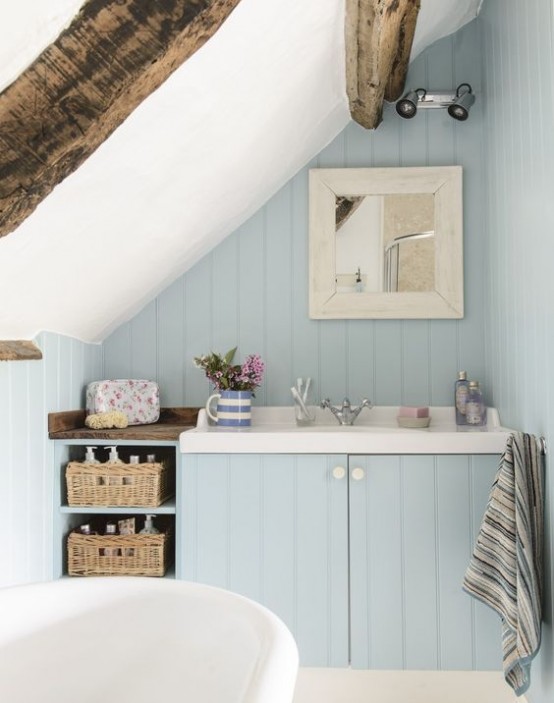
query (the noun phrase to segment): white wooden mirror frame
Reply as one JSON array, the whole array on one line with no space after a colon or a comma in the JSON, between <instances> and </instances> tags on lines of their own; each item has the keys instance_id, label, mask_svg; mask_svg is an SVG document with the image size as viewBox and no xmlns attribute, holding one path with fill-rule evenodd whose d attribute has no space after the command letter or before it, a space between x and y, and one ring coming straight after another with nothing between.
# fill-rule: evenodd
<instances>
[{"instance_id":1,"label":"white wooden mirror frame","mask_svg":"<svg viewBox=\"0 0 554 703\"><path fill-rule=\"evenodd\" d=\"M311 169L309 173L309 317L317 319L401 318L463 318L463 265L462 166L447 167ZM335 212L337 195L356 196L398 194L399 193L433 193L435 209L434 221L435 235L435 290L424 292L342 292L336 293L335 240Z\"/></svg>"}]
</instances>

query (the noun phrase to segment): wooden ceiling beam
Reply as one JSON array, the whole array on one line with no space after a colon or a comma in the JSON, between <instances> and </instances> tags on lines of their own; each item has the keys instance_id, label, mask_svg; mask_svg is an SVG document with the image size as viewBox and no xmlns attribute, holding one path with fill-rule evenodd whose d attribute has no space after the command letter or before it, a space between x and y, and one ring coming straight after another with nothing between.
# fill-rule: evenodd
<instances>
[{"instance_id":1,"label":"wooden ceiling beam","mask_svg":"<svg viewBox=\"0 0 554 703\"><path fill-rule=\"evenodd\" d=\"M62 180L78 168L142 101L165 81L169 75L208 40L241 0L87 0L68 28L9 86L0 95L0 237L12 232Z\"/></svg>"},{"instance_id":2,"label":"wooden ceiling beam","mask_svg":"<svg viewBox=\"0 0 554 703\"><path fill-rule=\"evenodd\" d=\"M42 359L42 353L41 351L34 342L26 340L0 340L0 361L9 361L22 360L26 361L31 360L38 360Z\"/></svg>"},{"instance_id":3,"label":"wooden ceiling beam","mask_svg":"<svg viewBox=\"0 0 554 703\"><path fill-rule=\"evenodd\" d=\"M375 129L382 120L383 100L393 101L399 98L403 90L407 73L410 53L421 0L346 0L345 36L346 42L346 83L351 115L356 122L368 129Z\"/></svg>"}]
</instances>

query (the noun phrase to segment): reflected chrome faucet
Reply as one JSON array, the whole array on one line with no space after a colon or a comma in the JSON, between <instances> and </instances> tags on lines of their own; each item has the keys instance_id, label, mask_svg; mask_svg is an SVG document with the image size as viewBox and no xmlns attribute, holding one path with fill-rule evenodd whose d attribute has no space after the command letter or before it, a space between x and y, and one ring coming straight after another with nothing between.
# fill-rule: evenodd
<instances>
[{"instance_id":1,"label":"reflected chrome faucet","mask_svg":"<svg viewBox=\"0 0 554 703\"><path fill-rule=\"evenodd\" d=\"M328 398L322 401L320 405L321 408L328 408L338 421L340 425L353 425L356 418L364 407L371 409L374 405L367 399L363 399L361 404L356 407L352 407L348 398L344 398L342 405L343 407L333 406Z\"/></svg>"}]
</instances>

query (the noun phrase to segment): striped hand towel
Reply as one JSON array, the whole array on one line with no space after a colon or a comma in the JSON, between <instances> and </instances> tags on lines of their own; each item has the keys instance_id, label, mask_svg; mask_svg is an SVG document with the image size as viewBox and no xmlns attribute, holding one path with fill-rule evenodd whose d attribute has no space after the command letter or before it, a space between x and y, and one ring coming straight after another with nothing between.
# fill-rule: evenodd
<instances>
[{"instance_id":1,"label":"striped hand towel","mask_svg":"<svg viewBox=\"0 0 554 703\"><path fill-rule=\"evenodd\" d=\"M468 593L493 608L501 618L503 665L505 679L518 696L526 691L530 682L530 662L540 647L541 607L543 559L543 477L542 454L540 443L534 436L522 433L514 433L509 438L495 478L472 556L464 578L463 587Z\"/></svg>"}]
</instances>

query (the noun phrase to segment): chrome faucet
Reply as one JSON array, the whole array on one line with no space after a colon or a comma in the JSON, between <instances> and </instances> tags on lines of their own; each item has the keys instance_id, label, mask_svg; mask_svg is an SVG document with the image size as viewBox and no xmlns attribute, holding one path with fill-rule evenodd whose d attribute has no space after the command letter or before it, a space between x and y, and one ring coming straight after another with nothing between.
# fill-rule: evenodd
<instances>
[{"instance_id":1,"label":"chrome faucet","mask_svg":"<svg viewBox=\"0 0 554 703\"><path fill-rule=\"evenodd\" d=\"M367 399L363 399L361 404L356 407L352 407L348 398L344 398L342 405L343 407L333 406L328 398L322 401L320 405L321 408L328 408L338 421L340 425L353 425L356 418L364 407L371 409L374 405Z\"/></svg>"}]
</instances>

